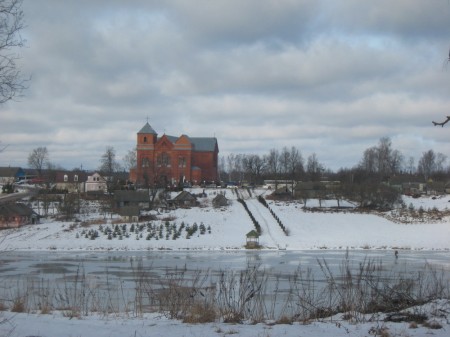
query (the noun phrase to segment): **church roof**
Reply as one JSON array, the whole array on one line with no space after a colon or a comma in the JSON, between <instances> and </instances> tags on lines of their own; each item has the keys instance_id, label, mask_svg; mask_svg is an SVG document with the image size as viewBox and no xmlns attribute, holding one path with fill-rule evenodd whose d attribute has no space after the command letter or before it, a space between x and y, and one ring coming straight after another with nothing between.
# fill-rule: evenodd
<instances>
[{"instance_id":1,"label":"church roof","mask_svg":"<svg viewBox=\"0 0 450 337\"><path fill-rule=\"evenodd\" d=\"M144 127L137 133L140 134L155 134L155 135L157 134L155 130L150 126L148 122L144 125Z\"/></svg>"},{"instance_id":2,"label":"church roof","mask_svg":"<svg viewBox=\"0 0 450 337\"><path fill-rule=\"evenodd\" d=\"M214 137L191 137L189 138L193 145L194 145L195 151L214 151L216 147L217 143L217 139Z\"/></svg>"},{"instance_id":3,"label":"church roof","mask_svg":"<svg viewBox=\"0 0 450 337\"><path fill-rule=\"evenodd\" d=\"M193 145L193 150L195 151L214 152L217 143L217 139L213 137L190 137L185 135ZM167 138L173 143L174 143L180 138L178 137L172 136L166 135Z\"/></svg>"},{"instance_id":4,"label":"church roof","mask_svg":"<svg viewBox=\"0 0 450 337\"><path fill-rule=\"evenodd\" d=\"M217 144L217 139L214 137L190 137L185 135L193 145L193 151L208 152L214 152L216 148ZM157 132L152 128L148 122L144 126L137 134L152 134L157 135ZM180 138L174 136L165 135L173 144Z\"/></svg>"}]
</instances>

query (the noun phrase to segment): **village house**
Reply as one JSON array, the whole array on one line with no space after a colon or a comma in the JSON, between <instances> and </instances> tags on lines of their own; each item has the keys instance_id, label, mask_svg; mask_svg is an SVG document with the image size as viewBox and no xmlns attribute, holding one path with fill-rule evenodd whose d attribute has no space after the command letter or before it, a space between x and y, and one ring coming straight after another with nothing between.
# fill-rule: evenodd
<instances>
[{"instance_id":1,"label":"village house","mask_svg":"<svg viewBox=\"0 0 450 337\"><path fill-rule=\"evenodd\" d=\"M26 175L25 171L22 168L18 167L0 167L0 185L12 184L13 183L25 179Z\"/></svg>"},{"instance_id":2,"label":"village house","mask_svg":"<svg viewBox=\"0 0 450 337\"><path fill-rule=\"evenodd\" d=\"M220 193L216 195L212 201L212 206L216 208L225 207L229 205L229 200L222 194Z\"/></svg>"},{"instance_id":3,"label":"village house","mask_svg":"<svg viewBox=\"0 0 450 337\"><path fill-rule=\"evenodd\" d=\"M115 210L121 217L125 221L138 222L140 215L142 209L148 209L150 204L149 200L149 196L148 192L144 191L122 190L115 190L114 193L114 198Z\"/></svg>"},{"instance_id":4,"label":"village house","mask_svg":"<svg viewBox=\"0 0 450 337\"><path fill-rule=\"evenodd\" d=\"M190 137L186 135L182 135L178 137L170 136L165 134L160 137L147 122L142 129L137 133L137 168L130 170L130 180L139 185L145 185L147 186L156 184L164 186L172 185L173 186L186 183L199 184L206 182L216 182L218 179L218 143L216 137Z\"/></svg>"},{"instance_id":5,"label":"village house","mask_svg":"<svg viewBox=\"0 0 450 337\"><path fill-rule=\"evenodd\" d=\"M118 212L123 221L132 222L137 222L139 221L140 213L140 208L136 206L124 206L119 209Z\"/></svg>"},{"instance_id":6,"label":"village house","mask_svg":"<svg viewBox=\"0 0 450 337\"><path fill-rule=\"evenodd\" d=\"M194 195L189 192L185 191L181 191L177 196L172 199L168 201L169 205L169 206L182 207L191 207L198 206L199 203Z\"/></svg>"},{"instance_id":7,"label":"village house","mask_svg":"<svg viewBox=\"0 0 450 337\"><path fill-rule=\"evenodd\" d=\"M120 209L126 207L137 207L140 209L148 209L150 205L148 204L150 203L149 199L149 195L147 191L142 191L122 190L114 191L114 196L115 208Z\"/></svg>"},{"instance_id":8,"label":"village house","mask_svg":"<svg viewBox=\"0 0 450 337\"><path fill-rule=\"evenodd\" d=\"M39 222L39 218L38 214L34 212L31 208L21 203L7 203L5 204L0 204L0 229L13 228L17 228L29 224L34 224Z\"/></svg>"},{"instance_id":9,"label":"village house","mask_svg":"<svg viewBox=\"0 0 450 337\"><path fill-rule=\"evenodd\" d=\"M86 172L82 171L72 171L58 170L53 173L54 179L55 187L60 190L66 190L70 193L81 193L85 191L85 184L87 176Z\"/></svg>"},{"instance_id":10,"label":"village house","mask_svg":"<svg viewBox=\"0 0 450 337\"><path fill-rule=\"evenodd\" d=\"M98 172L93 173L95 174L89 175L88 174L87 179L85 183L85 191L88 193L97 192L106 193L107 191L107 182L105 178L101 176Z\"/></svg>"}]
</instances>

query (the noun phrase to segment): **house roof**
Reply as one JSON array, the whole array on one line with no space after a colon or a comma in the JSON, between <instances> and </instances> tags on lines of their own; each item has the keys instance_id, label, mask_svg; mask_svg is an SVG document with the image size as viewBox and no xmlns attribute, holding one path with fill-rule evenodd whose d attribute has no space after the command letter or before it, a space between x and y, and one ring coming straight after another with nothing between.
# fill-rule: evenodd
<instances>
[{"instance_id":1,"label":"house roof","mask_svg":"<svg viewBox=\"0 0 450 337\"><path fill-rule=\"evenodd\" d=\"M22 168L18 167L0 167L0 177L17 177L24 174L24 172Z\"/></svg>"},{"instance_id":2,"label":"house roof","mask_svg":"<svg viewBox=\"0 0 450 337\"><path fill-rule=\"evenodd\" d=\"M7 203L9 204L4 204L0 205L0 215L7 217L16 216L31 216L35 214L36 214L32 209L24 204L20 203Z\"/></svg>"},{"instance_id":3,"label":"house roof","mask_svg":"<svg viewBox=\"0 0 450 337\"><path fill-rule=\"evenodd\" d=\"M182 191L174 198L172 199L175 201L194 201L196 200L195 196L194 196L190 193L186 191Z\"/></svg>"},{"instance_id":4,"label":"house roof","mask_svg":"<svg viewBox=\"0 0 450 337\"><path fill-rule=\"evenodd\" d=\"M252 230L246 234L246 237L249 238L259 238L259 236L260 236L256 230Z\"/></svg>"},{"instance_id":5,"label":"house roof","mask_svg":"<svg viewBox=\"0 0 450 337\"><path fill-rule=\"evenodd\" d=\"M219 206L227 206L228 204L228 199L222 194L218 194L212 201L213 204Z\"/></svg>"},{"instance_id":6,"label":"house roof","mask_svg":"<svg viewBox=\"0 0 450 337\"><path fill-rule=\"evenodd\" d=\"M87 179L87 174L86 172L78 171L56 171L55 181L58 183L71 182L69 183L78 182L85 182ZM67 180L65 180L65 176L67 176ZM77 177L77 179L74 178Z\"/></svg>"},{"instance_id":7,"label":"house roof","mask_svg":"<svg viewBox=\"0 0 450 337\"><path fill-rule=\"evenodd\" d=\"M217 144L217 139L214 137L191 137L184 135L183 136L187 137L193 146L193 150L199 152L214 152L216 148ZM167 138L173 143L174 143L180 138L174 136L166 135Z\"/></svg>"},{"instance_id":8,"label":"house roof","mask_svg":"<svg viewBox=\"0 0 450 337\"><path fill-rule=\"evenodd\" d=\"M144 125L144 127L137 133L140 134L152 134L157 135L156 131L152 128L148 122Z\"/></svg>"}]
</instances>

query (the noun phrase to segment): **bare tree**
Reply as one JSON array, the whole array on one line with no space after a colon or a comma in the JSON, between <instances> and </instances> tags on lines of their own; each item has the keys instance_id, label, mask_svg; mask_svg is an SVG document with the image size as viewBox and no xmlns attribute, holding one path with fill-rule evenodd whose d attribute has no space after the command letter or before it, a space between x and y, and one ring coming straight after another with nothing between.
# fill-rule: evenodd
<instances>
[{"instance_id":1,"label":"bare tree","mask_svg":"<svg viewBox=\"0 0 450 337\"><path fill-rule=\"evenodd\" d=\"M232 153L226 157L226 162L228 177L228 181L232 181L232 173L234 166L234 161L235 155Z\"/></svg>"},{"instance_id":2,"label":"bare tree","mask_svg":"<svg viewBox=\"0 0 450 337\"><path fill-rule=\"evenodd\" d=\"M294 183L298 178L299 174L303 173L304 169L304 161L300 151L295 147L293 146L290 151L288 167L289 167L289 176L292 182L292 190L294 190Z\"/></svg>"},{"instance_id":3,"label":"bare tree","mask_svg":"<svg viewBox=\"0 0 450 337\"><path fill-rule=\"evenodd\" d=\"M275 179L275 189L278 189L278 182L280 171L280 155L279 151L275 149L271 149L269 153L266 157L265 160L267 164L267 173L273 178L271 179Z\"/></svg>"},{"instance_id":4,"label":"bare tree","mask_svg":"<svg viewBox=\"0 0 450 337\"><path fill-rule=\"evenodd\" d=\"M224 178L226 174L226 163L225 158L224 156L220 156L219 161L218 169L219 175L219 179L221 182Z\"/></svg>"},{"instance_id":5,"label":"bare tree","mask_svg":"<svg viewBox=\"0 0 450 337\"><path fill-rule=\"evenodd\" d=\"M418 172L424 176L425 180L427 180L435 170L436 168L436 156L433 150L429 150L429 151L424 152L418 163Z\"/></svg>"},{"instance_id":6,"label":"bare tree","mask_svg":"<svg viewBox=\"0 0 450 337\"><path fill-rule=\"evenodd\" d=\"M319 161L316 154L314 153L308 157L307 162L307 172L311 181L319 181L321 176L324 169L322 165Z\"/></svg>"},{"instance_id":7,"label":"bare tree","mask_svg":"<svg viewBox=\"0 0 450 337\"><path fill-rule=\"evenodd\" d=\"M244 155L242 159L242 165L244 170L246 174L248 174L252 183L260 183L262 178L262 174L265 164L265 163L262 157L258 155L254 154L250 154L248 155Z\"/></svg>"},{"instance_id":8,"label":"bare tree","mask_svg":"<svg viewBox=\"0 0 450 337\"><path fill-rule=\"evenodd\" d=\"M99 169L105 177L107 184L107 189L110 194L114 188L115 184L115 174L120 170L120 166L116 159L116 153L114 147L109 146L106 149L100 160L101 164Z\"/></svg>"},{"instance_id":9,"label":"bare tree","mask_svg":"<svg viewBox=\"0 0 450 337\"><path fill-rule=\"evenodd\" d=\"M359 165L359 167L369 174L378 174L379 177L383 177L388 176L392 174L398 173L401 169L402 164L403 160L403 156L400 151L392 148L392 143L390 137L382 137L379 141L378 146L372 147L364 151L363 157Z\"/></svg>"},{"instance_id":10,"label":"bare tree","mask_svg":"<svg viewBox=\"0 0 450 337\"><path fill-rule=\"evenodd\" d=\"M279 159L280 161L280 172L287 178L289 174L290 170L290 156L291 154L288 148L285 145L281 151Z\"/></svg>"},{"instance_id":11,"label":"bare tree","mask_svg":"<svg viewBox=\"0 0 450 337\"><path fill-rule=\"evenodd\" d=\"M415 166L415 162L414 157L410 156L408 160L407 169L407 170L410 174L414 174L416 170Z\"/></svg>"},{"instance_id":12,"label":"bare tree","mask_svg":"<svg viewBox=\"0 0 450 337\"><path fill-rule=\"evenodd\" d=\"M63 197L60 203L59 202L58 210L61 216L66 220L71 220L74 216L76 214L77 210L79 207L79 200L77 199L77 195L73 194L66 193Z\"/></svg>"},{"instance_id":13,"label":"bare tree","mask_svg":"<svg viewBox=\"0 0 450 337\"><path fill-rule=\"evenodd\" d=\"M423 175L425 180L428 180L432 175L437 173L441 173L445 171L444 165L447 159L445 155L441 153L436 153L431 149L423 153L418 163L418 172Z\"/></svg>"},{"instance_id":14,"label":"bare tree","mask_svg":"<svg viewBox=\"0 0 450 337\"><path fill-rule=\"evenodd\" d=\"M23 77L17 65L17 61L20 57L14 50L23 46L24 42L19 32L24 28L24 15L22 9L22 0L0 0L0 104L4 103L12 99L21 93L26 88L26 84L28 80Z\"/></svg>"},{"instance_id":15,"label":"bare tree","mask_svg":"<svg viewBox=\"0 0 450 337\"><path fill-rule=\"evenodd\" d=\"M229 154L226 159L227 163L228 171L229 181L234 181L234 180L238 181L242 180L242 163L243 155L241 154Z\"/></svg>"},{"instance_id":16,"label":"bare tree","mask_svg":"<svg viewBox=\"0 0 450 337\"><path fill-rule=\"evenodd\" d=\"M366 149L363 154L363 157L359 165L361 169L368 173L375 173L378 171L377 164L377 149L376 147L373 147Z\"/></svg>"},{"instance_id":17,"label":"bare tree","mask_svg":"<svg viewBox=\"0 0 450 337\"><path fill-rule=\"evenodd\" d=\"M447 156L439 152L436 155L436 171L439 172L444 172L445 170L444 165L447 160Z\"/></svg>"},{"instance_id":18,"label":"bare tree","mask_svg":"<svg viewBox=\"0 0 450 337\"><path fill-rule=\"evenodd\" d=\"M129 171L137 166L137 155L136 148L133 149L128 151L128 153L124 156L123 160L124 164L124 168L128 171Z\"/></svg>"},{"instance_id":19,"label":"bare tree","mask_svg":"<svg viewBox=\"0 0 450 337\"><path fill-rule=\"evenodd\" d=\"M390 138L388 137L383 137L379 140L379 144L377 149L377 153L378 157L377 160L378 168L378 172L386 175L391 173L391 169L392 147L392 143Z\"/></svg>"},{"instance_id":20,"label":"bare tree","mask_svg":"<svg viewBox=\"0 0 450 337\"><path fill-rule=\"evenodd\" d=\"M46 147L39 147L32 150L28 157L28 164L30 168L35 168L38 173L39 176L43 175L42 174L42 170L49 165L49 155L48 151Z\"/></svg>"}]
</instances>

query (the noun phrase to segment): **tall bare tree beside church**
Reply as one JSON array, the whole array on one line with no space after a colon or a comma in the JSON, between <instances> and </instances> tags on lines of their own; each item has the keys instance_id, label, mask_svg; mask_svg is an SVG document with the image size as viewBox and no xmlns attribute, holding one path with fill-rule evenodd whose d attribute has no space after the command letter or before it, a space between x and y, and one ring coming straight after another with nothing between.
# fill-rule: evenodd
<instances>
[{"instance_id":1,"label":"tall bare tree beside church","mask_svg":"<svg viewBox=\"0 0 450 337\"><path fill-rule=\"evenodd\" d=\"M133 149L128 151L126 155L123 158L124 168L128 171L130 171L132 169L136 168L137 164L137 155L136 148Z\"/></svg>"}]
</instances>

